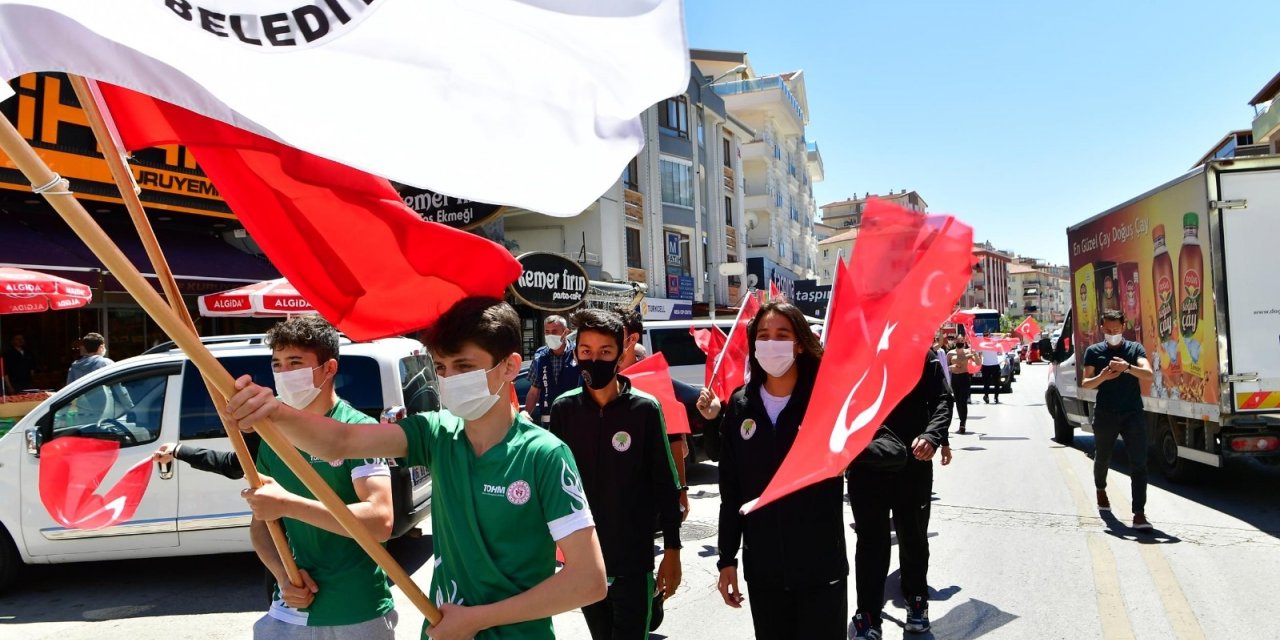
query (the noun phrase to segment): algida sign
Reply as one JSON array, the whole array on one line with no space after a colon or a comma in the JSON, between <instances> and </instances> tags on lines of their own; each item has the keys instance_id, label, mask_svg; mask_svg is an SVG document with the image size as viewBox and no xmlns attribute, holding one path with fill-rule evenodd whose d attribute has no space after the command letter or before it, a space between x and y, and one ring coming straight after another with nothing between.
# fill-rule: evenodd
<instances>
[{"instance_id":1,"label":"algida sign","mask_svg":"<svg viewBox=\"0 0 1280 640\"><path fill-rule=\"evenodd\" d=\"M534 308L552 312L566 312L574 309L582 304L588 289L588 275L581 265L558 254L539 252L522 254L517 258L523 269L521 276L511 287L512 294L520 302Z\"/></svg>"}]
</instances>

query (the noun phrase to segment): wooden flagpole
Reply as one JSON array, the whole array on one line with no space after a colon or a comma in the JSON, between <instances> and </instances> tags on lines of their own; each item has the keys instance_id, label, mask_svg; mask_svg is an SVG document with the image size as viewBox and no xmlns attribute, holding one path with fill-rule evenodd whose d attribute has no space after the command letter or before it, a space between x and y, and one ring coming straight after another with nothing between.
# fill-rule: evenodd
<instances>
[{"instance_id":1,"label":"wooden flagpole","mask_svg":"<svg viewBox=\"0 0 1280 640\"><path fill-rule=\"evenodd\" d=\"M33 191L42 195L160 327L171 337L223 397L230 397L235 394L234 379L152 287L85 210L70 190L67 181L51 171L7 118L0 118L0 150L7 154L33 186ZM294 446L267 420L254 425L255 429L370 557L384 570L432 624L440 622L441 614L406 572L375 539L303 458Z\"/></svg>"},{"instance_id":2,"label":"wooden flagpole","mask_svg":"<svg viewBox=\"0 0 1280 640\"><path fill-rule=\"evenodd\" d=\"M123 152L108 127L89 82L81 76L68 74L71 83L130 215L152 265L169 301L169 305L192 333L198 335L194 323L182 299L178 286L140 201L132 174L124 161ZM220 410L218 413L246 479L251 487L256 489L263 484L241 432L230 426ZM304 586L280 521L266 521L270 536L283 564L289 581L296 587ZM227 400L202 373L202 378L215 408L225 406Z\"/></svg>"}]
</instances>

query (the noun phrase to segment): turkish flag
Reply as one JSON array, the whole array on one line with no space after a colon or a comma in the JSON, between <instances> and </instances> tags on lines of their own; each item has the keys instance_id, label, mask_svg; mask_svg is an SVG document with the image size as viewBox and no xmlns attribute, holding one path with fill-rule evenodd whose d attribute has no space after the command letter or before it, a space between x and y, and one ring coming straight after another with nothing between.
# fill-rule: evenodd
<instances>
[{"instance_id":1,"label":"turkish flag","mask_svg":"<svg viewBox=\"0 0 1280 640\"><path fill-rule=\"evenodd\" d=\"M665 421L668 435L689 434L691 430L684 405L676 397L668 364L663 354L659 353L643 359L622 372L630 379L633 387L655 397L659 402Z\"/></svg>"},{"instance_id":2,"label":"turkish flag","mask_svg":"<svg viewBox=\"0 0 1280 640\"><path fill-rule=\"evenodd\" d=\"M770 280L769 285L769 297L770 301L780 301L784 299L782 294L773 280Z\"/></svg>"},{"instance_id":3,"label":"turkish flag","mask_svg":"<svg viewBox=\"0 0 1280 640\"><path fill-rule=\"evenodd\" d=\"M1002 352L1006 350L1003 339L990 336L977 338L973 343L973 349L980 351Z\"/></svg>"},{"instance_id":4,"label":"turkish flag","mask_svg":"<svg viewBox=\"0 0 1280 640\"><path fill-rule=\"evenodd\" d=\"M508 285L517 279L522 269L507 249L476 235L424 220L406 206L387 180L299 150L119 86L97 84L126 147L131 150L169 144L187 145L238 219L274 265L320 314L355 341L403 334L427 326L460 299L470 296L502 297Z\"/></svg>"},{"instance_id":5,"label":"turkish flag","mask_svg":"<svg viewBox=\"0 0 1280 640\"><path fill-rule=\"evenodd\" d=\"M101 494L97 493L106 476L118 459L119 443L102 439L68 436L54 439L42 446L39 473L40 498L51 518L63 526L72 529L93 530L112 526L129 520L137 510L150 479L152 471L152 459L148 455L128 469L120 480Z\"/></svg>"},{"instance_id":6,"label":"turkish flag","mask_svg":"<svg viewBox=\"0 0 1280 640\"><path fill-rule=\"evenodd\" d=\"M975 336L973 325L975 318L975 314L967 311L957 311L948 318L948 322L961 325L965 327L965 336L969 339L973 339Z\"/></svg>"},{"instance_id":7,"label":"turkish flag","mask_svg":"<svg viewBox=\"0 0 1280 640\"><path fill-rule=\"evenodd\" d=\"M690 332L700 350L707 356L705 368L704 387L710 387L716 360L727 341L727 337L719 327L714 325L706 329L690 328Z\"/></svg>"},{"instance_id":8,"label":"turkish flag","mask_svg":"<svg viewBox=\"0 0 1280 640\"><path fill-rule=\"evenodd\" d=\"M727 338L725 346L715 359L711 382L708 386L722 403L726 403L737 388L745 384L749 375L749 356L748 325L758 312L761 306L756 297L748 295L743 301L734 324Z\"/></svg>"},{"instance_id":9,"label":"turkish flag","mask_svg":"<svg viewBox=\"0 0 1280 640\"><path fill-rule=\"evenodd\" d=\"M1027 316L1024 320L1013 332L1020 336L1028 342L1034 342L1042 330L1033 316Z\"/></svg>"},{"instance_id":10,"label":"turkish flag","mask_svg":"<svg viewBox=\"0 0 1280 640\"><path fill-rule=\"evenodd\" d=\"M742 507L744 514L790 493L840 473L864 449L885 417L919 381L921 358L930 347L938 327L946 321L969 280L972 261L972 229L949 216L923 216L873 198L864 212L863 225L848 265L840 264L827 325L829 335L810 402L794 444L763 494Z\"/></svg>"}]
</instances>

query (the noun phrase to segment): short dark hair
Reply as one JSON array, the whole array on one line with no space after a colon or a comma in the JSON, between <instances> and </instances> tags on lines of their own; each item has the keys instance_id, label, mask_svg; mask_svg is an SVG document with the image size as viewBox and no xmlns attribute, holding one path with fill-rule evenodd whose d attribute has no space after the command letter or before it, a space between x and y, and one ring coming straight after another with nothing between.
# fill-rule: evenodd
<instances>
[{"instance_id":1,"label":"short dark hair","mask_svg":"<svg viewBox=\"0 0 1280 640\"><path fill-rule=\"evenodd\" d=\"M614 307L613 312L618 315L627 334L639 334L643 332L643 320L638 308L621 305Z\"/></svg>"},{"instance_id":2,"label":"short dark hair","mask_svg":"<svg viewBox=\"0 0 1280 640\"><path fill-rule=\"evenodd\" d=\"M823 354L823 347L809 326L802 311L789 302L773 300L763 305L748 325L747 332L751 373L751 380L765 381L767 374L758 362L755 353L757 328L766 315L773 313L779 314L789 321L796 341L801 347L802 351L796 358L797 364L806 368L811 367L815 372Z\"/></svg>"},{"instance_id":3,"label":"short dark hair","mask_svg":"<svg viewBox=\"0 0 1280 640\"><path fill-rule=\"evenodd\" d=\"M81 343L84 350L91 353L96 352L105 344L105 339L101 334L94 332L87 333L82 339Z\"/></svg>"},{"instance_id":4,"label":"short dark hair","mask_svg":"<svg viewBox=\"0 0 1280 640\"><path fill-rule=\"evenodd\" d=\"M1123 311L1118 309L1105 310L1100 320L1100 324L1106 321L1116 321L1124 323L1126 319L1126 317Z\"/></svg>"},{"instance_id":5,"label":"short dark hair","mask_svg":"<svg viewBox=\"0 0 1280 640\"><path fill-rule=\"evenodd\" d=\"M473 344L492 356L496 364L521 350L522 334L519 316L509 304L497 298L474 296L460 300L438 318L434 324L425 332L425 341L431 350L441 355L453 355L459 353L467 343Z\"/></svg>"},{"instance_id":6,"label":"short dark hair","mask_svg":"<svg viewBox=\"0 0 1280 640\"><path fill-rule=\"evenodd\" d=\"M273 351L290 347L311 351L316 355L318 362L322 364L332 359L337 359L339 354L339 332L328 322L318 315L308 315L290 318L277 324L267 331L264 342Z\"/></svg>"},{"instance_id":7,"label":"short dark hair","mask_svg":"<svg viewBox=\"0 0 1280 640\"><path fill-rule=\"evenodd\" d=\"M615 338L617 349L621 350L624 342L624 324L622 319L614 312L597 309L583 309L574 314L572 320L579 334L589 331L598 333Z\"/></svg>"}]
</instances>

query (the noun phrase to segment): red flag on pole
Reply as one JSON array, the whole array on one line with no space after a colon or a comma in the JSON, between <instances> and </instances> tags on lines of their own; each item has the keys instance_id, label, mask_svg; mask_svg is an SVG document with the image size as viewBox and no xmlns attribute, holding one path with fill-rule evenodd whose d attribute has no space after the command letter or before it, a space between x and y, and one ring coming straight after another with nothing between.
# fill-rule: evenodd
<instances>
[{"instance_id":1,"label":"red flag on pole","mask_svg":"<svg viewBox=\"0 0 1280 640\"><path fill-rule=\"evenodd\" d=\"M870 441L878 425L919 380L921 356L929 349L938 326L944 322L970 279L972 229L950 217L924 216L872 199L864 214L863 225L849 265L837 264L839 293L833 290L827 329L829 336L812 397L795 442L762 496L742 506L744 514L804 487L839 474Z\"/></svg>"},{"instance_id":2,"label":"red flag on pole","mask_svg":"<svg viewBox=\"0 0 1280 640\"><path fill-rule=\"evenodd\" d=\"M773 280L770 280L769 285L769 300L771 301L780 300L784 297Z\"/></svg>"},{"instance_id":3,"label":"red flag on pole","mask_svg":"<svg viewBox=\"0 0 1280 640\"><path fill-rule=\"evenodd\" d=\"M699 348L707 356L705 365L704 386L710 388L716 359L729 339L718 326L714 326L704 329L690 328L690 332Z\"/></svg>"},{"instance_id":4,"label":"red flag on pole","mask_svg":"<svg viewBox=\"0 0 1280 640\"><path fill-rule=\"evenodd\" d=\"M48 514L62 526L73 529L92 530L112 526L129 520L137 510L150 479L153 465L149 455L128 469L120 480L101 494L97 493L104 479L118 459L119 443L102 439L66 436L49 441L41 449L41 462L39 470L40 498Z\"/></svg>"},{"instance_id":5,"label":"red flag on pole","mask_svg":"<svg viewBox=\"0 0 1280 640\"><path fill-rule=\"evenodd\" d=\"M629 378L634 388L653 396L659 401L669 435L686 434L691 433L685 406L676 397L668 364L663 354L659 353L643 359L621 373Z\"/></svg>"},{"instance_id":6,"label":"red flag on pole","mask_svg":"<svg viewBox=\"0 0 1280 640\"><path fill-rule=\"evenodd\" d=\"M971 340L976 337L973 326L975 318L975 314L967 311L957 311L949 317L948 322L959 324L965 327L965 337Z\"/></svg>"},{"instance_id":7,"label":"red flag on pole","mask_svg":"<svg viewBox=\"0 0 1280 640\"><path fill-rule=\"evenodd\" d=\"M716 357L709 386L721 403L726 403L736 389L746 383L749 373L749 345L746 327L758 312L761 306L755 296L748 294L743 300L736 319L727 338L725 346Z\"/></svg>"},{"instance_id":8,"label":"red flag on pole","mask_svg":"<svg viewBox=\"0 0 1280 640\"><path fill-rule=\"evenodd\" d=\"M324 317L353 339L366 340L405 333L428 325L461 298L477 294L501 298L507 286L519 276L521 267L506 249L479 236L424 220L405 205L388 181L127 89L99 83L99 89L128 150L167 144L187 145L239 220L278 270Z\"/></svg>"},{"instance_id":9,"label":"red flag on pole","mask_svg":"<svg viewBox=\"0 0 1280 640\"><path fill-rule=\"evenodd\" d=\"M1014 333L1020 336L1028 342L1034 342L1042 330L1033 316L1027 316L1021 324L1015 329Z\"/></svg>"}]
</instances>

